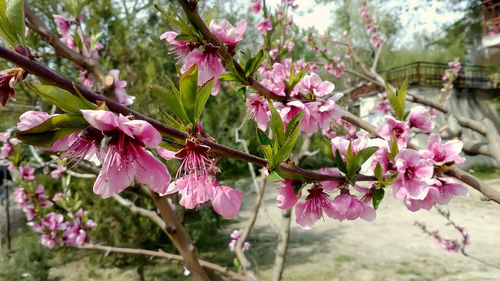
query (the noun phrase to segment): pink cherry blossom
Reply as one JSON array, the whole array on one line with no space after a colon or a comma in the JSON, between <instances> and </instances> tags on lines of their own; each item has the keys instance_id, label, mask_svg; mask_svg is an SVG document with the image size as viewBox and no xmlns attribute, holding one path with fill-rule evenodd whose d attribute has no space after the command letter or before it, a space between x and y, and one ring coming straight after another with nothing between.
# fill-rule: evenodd
<instances>
[{"instance_id":1,"label":"pink cherry blossom","mask_svg":"<svg viewBox=\"0 0 500 281\"><path fill-rule=\"evenodd\" d=\"M77 50L76 44L72 35L68 33L67 34L60 38L60 40L61 42L72 50L74 51L78 51Z\"/></svg>"},{"instance_id":2,"label":"pink cherry blossom","mask_svg":"<svg viewBox=\"0 0 500 281\"><path fill-rule=\"evenodd\" d=\"M376 111L380 112L385 115L392 114L394 113L394 109L391 106L389 101L388 100L385 100L378 102L375 109Z\"/></svg>"},{"instance_id":3,"label":"pink cherry blossom","mask_svg":"<svg viewBox=\"0 0 500 281\"><path fill-rule=\"evenodd\" d=\"M294 191L294 185L299 184L292 179L287 178L283 181L281 181L277 183L280 188L279 194L277 198L277 201L276 206L281 209L289 209L293 207L297 202L300 199L302 192L300 192L296 195Z\"/></svg>"},{"instance_id":4,"label":"pink cherry blossom","mask_svg":"<svg viewBox=\"0 0 500 281\"><path fill-rule=\"evenodd\" d=\"M414 127L419 129L423 132L429 132L433 129L435 124L434 123L430 118L430 116L427 109L422 106L415 106L417 107L413 107L410 111L409 118L409 124L410 128Z\"/></svg>"},{"instance_id":5,"label":"pink cherry blossom","mask_svg":"<svg viewBox=\"0 0 500 281\"><path fill-rule=\"evenodd\" d=\"M269 107L267 101L258 94L248 95L246 103L247 107L247 112L256 123L261 130L266 131L268 123L270 119Z\"/></svg>"},{"instance_id":6,"label":"pink cherry blossom","mask_svg":"<svg viewBox=\"0 0 500 281\"><path fill-rule=\"evenodd\" d=\"M60 35L65 36L69 34L69 29L70 31L71 24L70 20L66 19L64 16L60 15L53 15L55 23L56 23L57 29Z\"/></svg>"},{"instance_id":7,"label":"pink cherry blossom","mask_svg":"<svg viewBox=\"0 0 500 281\"><path fill-rule=\"evenodd\" d=\"M424 199L428 192L429 188L428 182L433 177L434 167L428 160L422 158L418 152L412 149L403 149L395 156L395 164L399 173L397 178L392 185L394 194L396 198Z\"/></svg>"},{"instance_id":8,"label":"pink cherry blossom","mask_svg":"<svg viewBox=\"0 0 500 281\"><path fill-rule=\"evenodd\" d=\"M257 0L251 3L251 12L256 15L259 13L262 8L262 0Z\"/></svg>"},{"instance_id":9,"label":"pink cherry blossom","mask_svg":"<svg viewBox=\"0 0 500 281\"><path fill-rule=\"evenodd\" d=\"M314 74L304 76L302 80L300 81L298 87L308 92L312 92L317 97L321 97L325 95L329 94L333 91L335 87L334 84L328 81L322 81L320 77L317 74L313 73Z\"/></svg>"},{"instance_id":10,"label":"pink cherry blossom","mask_svg":"<svg viewBox=\"0 0 500 281\"><path fill-rule=\"evenodd\" d=\"M214 211L226 219L231 219L235 218L239 211L241 205L242 199L242 192L236 190L229 187L216 184L215 188L216 192L215 196L211 200Z\"/></svg>"},{"instance_id":11,"label":"pink cherry blossom","mask_svg":"<svg viewBox=\"0 0 500 281\"><path fill-rule=\"evenodd\" d=\"M300 101L296 100L291 102L287 103L285 107L281 109L280 114L285 125L286 126L294 116L302 111L304 112L300 127L300 131L307 133L313 133L317 131L319 126L318 120L319 118L319 102L308 102L304 104Z\"/></svg>"},{"instance_id":12,"label":"pink cherry blossom","mask_svg":"<svg viewBox=\"0 0 500 281\"><path fill-rule=\"evenodd\" d=\"M0 149L0 159L3 159L7 158L10 154L12 150L12 145L10 143L6 142L7 143L4 143Z\"/></svg>"},{"instance_id":13,"label":"pink cherry blossom","mask_svg":"<svg viewBox=\"0 0 500 281\"><path fill-rule=\"evenodd\" d=\"M94 184L94 192L105 198L120 192L129 186L134 178L139 182L149 186L154 191L161 193L165 192L170 181L170 176L164 164L154 156L143 147L154 148L159 145L162 140L160 133L151 125L145 121L141 120L130 120L122 115L117 115L111 112L102 110L81 110L83 116L92 126L100 131L110 139L105 147L101 147L102 153L100 157L103 164L100 172Z\"/></svg>"},{"instance_id":14,"label":"pink cherry blossom","mask_svg":"<svg viewBox=\"0 0 500 281\"><path fill-rule=\"evenodd\" d=\"M61 177L61 175L63 175L66 170L66 167L64 166L59 165L55 171L54 169L51 173L51 177L55 179L57 179Z\"/></svg>"},{"instance_id":15,"label":"pink cherry blossom","mask_svg":"<svg viewBox=\"0 0 500 281\"><path fill-rule=\"evenodd\" d=\"M347 192L342 191L333 201L334 210L331 217L342 221L345 219L350 220L354 220L359 217L367 221L372 221L376 218L376 214L373 208L369 206L364 202L358 199L351 195Z\"/></svg>"},{"instance_id":16,"label":"pink cherry blossom","mask_svg":"<svg viewBox=\"0 0 500 281\"><path fill-rule=\"evenodd\" d=\"M458 156L462 149L463 143L459 140L450 140L443 144L441 141L441 137L437 134L431 134L428 139L428 145L427 143L428 150L422 151L422 156L430 161L436 165L443 165L447 163L452 162L458 166L465 162L465 158Z\"/></svg>"},{"instance_id":17,"label":"pink cherry blossom","mask_svg":"<svg viewBox=\"0 0 500 281\"><path fill-rule=\"evenodd\" d=\"M377 127L377 132L380 137L387 140L391 140L391 139L395 133L397 141L399 147L406 147L409 132L409 128L408 124L404 121L397 121L394 117L390 116L385 116L385 122L382 122L378 128Z\"/></svg>"},{"instance_id":18,"label":"pink cherry blossom","mask_svg":"<svg viewBox=\"0 0 500 281\"><path fill-rule=\"evenodd\" d=\"M217 53L213 51L208 51L202 52L196 49L188 54L185 59L185 63L181 69L182 74L183 73L187 72L195 63L198 67L198 84L202 85L209 81L210 79L215 78L214 85L212 89L212 95L217 95L220 88L219 76L226 71L225 70L221 62Z\"/></svg>"},{"instance_id":19,"label":"pink cherry blossom","mask_svg":"<svg viewBox=\"0 0 500 281\"><path fill-rule=\"evenodd\" d=\"M283 44L283 48L287 50L289 53L292 52L293 49L295 45L293 42L294 41L288 40Z\"/></svg>"},{"instance_id":20,"label":"pink cherry blossom","mask_svg":"<svg viewBox=\"0 0 500 281\"><path fill-rule=\"evenodd\" d=\"M127 82L123 80L119 80L119 77L120 71L116 69L113 69L109 71L109 76L110 74L113 78L113 86L115 95L118 103L124 105L132 105L135 99L135 96L130 96L126 94L125 87L127 86Z\"/></svg>"},{"instance_id":21,"label":"pink cherry blossom","mask_svg":"<svg viewBox=\"0 0 500 281\"><path fill-rule=\"evenodd\" d=\"M164 32L160 37L160 39L164 39L171 45L171 49L170 53L175 55L178 59L183 59L191 52L191 48L189 46L188 41L178 41L174 39L179 35L179 34L175 32Z\"/></svg>"},{"instance_id":22,"label":"pink cherry blossom","mask_svg":"<svg viewBox=\"0 0 500 281\"><path fill-rule=\"evenodd\" d=\"M9 98L12 100L16 100L16 94L14 89L18 84L18 83L22 81L24 77L24 70L20 68L14 68L0 71L0 103L1 107L5 107Z\"/></svg>"},{"instance_id":23,"label":"pink cherry blossom","mask_svg":"<svg viewBox=\"0 0 500 281\"><path fill-rule=\"evenodd\" d=\"M388 158L387 153L389 153L389 149L386 147L382 146L375 152L374 156L374 160L372 163L372 169L374 170L378 162L382 169L382 174L384 174L388 172L392 173L396 173L397 169L394 162Z\"/></svg>"},{"instance_id":24,"label":"pink cherry blossom","mask_svg":"<svg viewBox=\"0 0 500 281\"><path fill-rule=\"evenodd\" d=\"M35 169L30 167L27 167L19 166L19 172L20 172L23 179L30 181L34 179L35 178L34 173Z\"/></svg>"},{"instance_id":25,"label":"pink cherry blossom","mask_svg":"<svg viewBox=\"0 0 500 281\"><path fill-rule=\"evenodd\" d=\"M323 210L328 216L333 217L336 215L333 202L329 196L329 195L324 192L322 188L314 187L308 190L309 194L306 198L306 201L303 203L297 203L295 208L296 222L304 229L311 229L317 220L323 217Z\"/></svg>"},{"instance_id":26,"label":"pink cherry blossom","mask_svg":"<svg viewBox=\"0 0 500 281\"><path fill-rule=\"evenodd\" d=\"M213 20L210 23L209 27L211 32L221 40L221 41L229 46L237 46L238 42L242 40L244 32L245 32L247 23L245 19L238 22L235 28L231 23L224 19L218 24Z\"/></svg>"},{"instance_id":27,"label":"pink cherry blossom","mask_svg":"<svg viewBox=\"0 0 500 281\"><path fill-rule=\"evenodd\" d=\"M318 110L319 120L319 127L323 129L328 129L330 126L332 120L336 121L340 120L342 115L342 111L340 107L336 103L343 95L343 93L337 93L328 99L320 105Z\"/></svg>"},{"instance_id":28,"label":"pink cherry blossom","mask_svg":"<svg viewBox=\"0 0 500 281\"><path fill-rule=\"evenodd\" d=\"M80 75L78 79L77 79L84 87L88 89L92 89L94 83L92 79L90 77L89 73L86 71L80 71Z\"/></svg>"},{"instance_id":29,"label":"pink cherry blossom","mask_svg":"<svg viewBox=\"0 0 500 281\"><path fill-rule=\"evenodd\" d=\"M268 31L270 31L274 28L273 27L269 19L265 19L264 21L256 25L257 30L263 35Z\"/></svg>"},{"instance_id":30,"label":"pink cherry blossom","mask_svg":"<svg viewBox=\"0 0 500 281\"><path fill-rule=\"evenodd\" d=\"M427 195L424 199L419 200L407 198L404 201L405 204L410 211L416 211L420 209L424 209L429 210L433 207L435 203L442 205L448 204L452 197L459 195L468 196L468 190L457 180L453 178L447 177L438 177L437 179L433 180L431 185L429 187L429 191Z\"/></svg>"},{"instance_id":31,"label":"pink cherry blossom","mask_svg":"<svg viewBox=\"0 0 500 281\"><path fill-rule=\"evenodd\" d=\"M321 181L320 183L322 187L325 191L332 191L342 185L342 182L340 181ZM319 170L323 174L325 174L333 176L341 176L341 174L339 172L328 169L323 168Z\"/></svg>"}]
</instances>

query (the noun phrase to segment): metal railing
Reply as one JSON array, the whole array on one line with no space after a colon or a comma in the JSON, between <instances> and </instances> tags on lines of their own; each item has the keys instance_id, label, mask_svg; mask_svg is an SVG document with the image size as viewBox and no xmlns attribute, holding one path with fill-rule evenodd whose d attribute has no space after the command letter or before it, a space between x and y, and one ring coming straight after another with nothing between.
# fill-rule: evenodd
<instances>
[{"instance_id":1,"label":"metal railing","mask_svg":"<svg viewBox=\"0 0 500 281\"><path fill-rule=\"evenodd\" d=\"M408 85L417 85L426 86L441 87L443 84L442 78L446 70L450 68L447 64L442 63L420 62L416 62L396 67L387 70L381 73L388 83L395 85L401 85L406 78ZM454 88L466 88L489 89L494 88L491 82L487 77L487 68L482 66L464 65L460 71L458 77L454 83Z\"/></svg>"}]
</instances>

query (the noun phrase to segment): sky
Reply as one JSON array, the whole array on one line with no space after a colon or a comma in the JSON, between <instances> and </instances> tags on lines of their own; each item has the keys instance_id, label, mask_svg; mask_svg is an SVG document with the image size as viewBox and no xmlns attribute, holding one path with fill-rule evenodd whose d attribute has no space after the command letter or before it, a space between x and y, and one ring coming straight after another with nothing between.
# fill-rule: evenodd
<instances>
[{"instance_id":1,"label":"sky","mask_svg":"<svg viewBox=\"0 0 500 281\"><path fill-rule=\"evenodd\" d=\"M402 38L401 42L410 42L416 32L420 32L432 33L438 31L442 26L453 23L462 17L464 13L446 11L443 1L408 0L408 1L389 0L384 4L384 8L388 10L402 10L400 17L401 24L404 28L401 33ZM295 23L302 27L314 27L322 33L331 23L332 14L331 5L320 4L316 4L311 0L294 0L299 7L294 14L294 19ZM267 6L274 7L282 0L266 0Z\"/></svg>"}]
</instances>

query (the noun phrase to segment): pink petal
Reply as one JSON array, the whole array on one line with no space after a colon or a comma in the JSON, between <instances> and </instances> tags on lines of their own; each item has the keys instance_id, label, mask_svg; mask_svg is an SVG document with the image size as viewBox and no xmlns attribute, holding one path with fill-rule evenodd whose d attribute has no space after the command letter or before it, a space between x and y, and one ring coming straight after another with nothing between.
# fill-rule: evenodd
<instances>
[{"instance_id":1,"label":"pink petal","mask_svg":"<svg viewBox=\"0 0 500 281\"><path fill-rule=\"evenodd\" d=\"M100 110L81 110L84 118L88 121L90 125L102 131L110 131L115 129L119 127L118 116L114 113L110 111Z\"/></svg>"},{"instance_id":2,"label":"pink petal","mask_svg":"<svg viewBox=\"0 0 500 281\"><path fill-rule=\"evenodd\" d=\"M215 197L211 201L213 207L215 211L226 219L233 219L238 214L242 200L242 193L239 191L226 186L216 186L216 193Z\"/></svg>"},{"instance_id":3,"label":"pink petal","mask_svg":"<svg viewBox=\"0 0 500 281\"><path fill-rule=\"evenodd\" d=\"M161 143L162 139L161 134L149 123L143 120L131 120L124 123L124 125L128 126L131 130L134 137L142 142L149 148L153 148L157 146Z\"/></svg>"},{"instance_id":4,"label":"pink petal","mask_svg":"<svg viewBox=\"0 0 500 281\"><path fill-rule=\"evenodd\" d=\"M149 188L158 193L162 194L166 192L168 188L171 177L165 165L150 153L139 147L137 147L136 168L136 177L137 181L143 184L148 185Z\"/></svg>"}]
</instances>

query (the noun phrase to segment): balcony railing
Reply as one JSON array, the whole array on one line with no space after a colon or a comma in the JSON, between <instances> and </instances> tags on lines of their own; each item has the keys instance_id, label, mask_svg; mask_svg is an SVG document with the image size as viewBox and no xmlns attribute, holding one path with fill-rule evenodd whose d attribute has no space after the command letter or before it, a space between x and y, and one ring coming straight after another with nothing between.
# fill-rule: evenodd
<instances>
[{"instance_id":1,"label":"balcony railing","mask_svg":"<svg viewBox=\"0 0 500 281\"><path fill-rule=\"evenodd\" d=\"M443 83L442 78L446 69L451 68L446 64L442 63L420 62L416 62L389 69L381 73L383 77L385 77L386 81L394 85L401 85L406 78L408 85L438 87L442 87ZM454 88L465 88L488 89L494 88L491 82L487 77L487 68L482 66L465 65L461 69L457 78L454 83Z\"/></svg>"},{"instance_id":2,"label":"balcony railing","mask_svg":"<svg viewBox=\"0 0 500 281\"><path fill-rule=\"evenodd\" d=\"M482 0L483 18L483 34L487 35L494 35L500 33L500 0Z\"/></svg>"}]
</instances>

